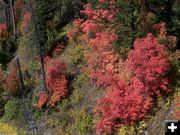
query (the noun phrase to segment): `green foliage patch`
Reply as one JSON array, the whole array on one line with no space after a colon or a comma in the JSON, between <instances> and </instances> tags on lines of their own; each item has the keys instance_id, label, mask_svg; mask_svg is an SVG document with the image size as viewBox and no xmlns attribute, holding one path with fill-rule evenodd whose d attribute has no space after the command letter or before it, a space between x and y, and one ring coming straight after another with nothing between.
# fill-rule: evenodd
<instances>
[{"instance_id":1,"label":"green foliage patch","mask_svg":"<svg viewBox=\"0 0 180 135\"><path fill-rule=\"evenodd\" d=\"M3 120L11 120L17 116L19 110L19 106L20 106L17 99L11 99L13 100L9 100L5 105L4 108L5 112L3 118Z\"/></svg>"},{"instance_id":2,"label":"green foliage patch","mask_svg":"<svg viewBox=\"0 0 180 135\"><path fill-rule=\"evenodd\" d=\"M68 64L68 72L72 71L73 70L81 68L85 62L84 59L84 45L80 43L78 44L72 41L71 40L65 50L61 56L61 58L65 60Z\"/></svg>"}]
</instances>

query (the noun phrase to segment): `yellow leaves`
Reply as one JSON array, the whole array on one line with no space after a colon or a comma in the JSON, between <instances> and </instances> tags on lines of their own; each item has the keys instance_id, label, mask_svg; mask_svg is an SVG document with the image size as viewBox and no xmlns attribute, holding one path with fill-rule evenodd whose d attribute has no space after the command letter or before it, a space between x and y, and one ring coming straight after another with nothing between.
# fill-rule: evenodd
<instances>
[{"instance_id":1,"label":"yellow leaves","mask_svg":"<svg viewBox=\"0 0 180 135\"><path fill-rule=\"evenodd\" d=\"M137 124L135 124L135 123L131 125L129 125L123 126L118 129L118 135L135 135L137 130L139 133L143 132L143 130L147 128L148 124L147 126L147 122L143 121L141 121Z\"/></svg>"},{"instance_id":2,"label":"yellow leaves","mask_svg":"<svg viewBox=\"0 0 180 135\"><path fill-rule=\"evenodd\" d=\"M21 132L17 131L20 130L16 128L12 126L11 126L8 124L0 122L0 133L2 133L10 135L25 135L25 131L19 131Z\"/></svg>"},{"instance_id":3,"label":"yellow leaves","mask_svg":"<svg viewBox=\"0 0 180 135\"><path fill-rule=\"evenodd\" d=\"M83 135L87 133L88 133L88 132L91 128L91 127L93 124L93 119L91 114L89 114L87 108L82 108L81 110L77 109L75 109L75 110L71 112L71 115L74 119L74 127L76 127L76 130L80 133L78 134Z\"/></svg>"},{"instance_id":4,"label":"yellow leaves","mask_svg":"<svg viewBox=\"0 0 180 135\"><path fill-rule=\"evenodd\" d=\"M141 121L139 124L138 128L137 129L139 132L142 131L148 127L148 125L146 121Z\"/></svg>"},{"instance_id":5,"label":"yellow leaves","mask_svg":"<svg viewBox=\"0 0 180 135\"><path fill-rule=\"evenodd\" d=\"M135 127L133 126L125 126L121 127L118 131L118 135L135 135Z\"/></svg>"}]
</instances>

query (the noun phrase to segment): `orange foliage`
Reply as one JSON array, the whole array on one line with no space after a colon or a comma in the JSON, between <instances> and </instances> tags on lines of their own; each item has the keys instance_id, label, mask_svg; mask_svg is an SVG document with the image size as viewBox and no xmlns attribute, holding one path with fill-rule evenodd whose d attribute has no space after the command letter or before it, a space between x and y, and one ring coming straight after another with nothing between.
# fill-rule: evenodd
<instances>
[{"instance_id":1,"label":"orange foliage","mask_svg":"<svg viewBox=\"0 0 180 135\"><path fill-rule=\"evenodd\" d=\"M55 106L57 102L58 101L62 100L60 99L67 95L68 91L67 90L67 81L65 77L65 75L60 75L59 78L53 80L56 82L54 82L54 86L51 86L52 90L50 91L52 91L52 95L50 101L51 102L49 102L52 107L56 107Z\"/></svg>"},{"instance_id":2,"label":"orange foliage","mask_svg":"<svg viewBox=\"0 0 180 135\"><path fill-rule=\"evenodd\" d=\"M46 81L48 89L51 94L51 96L49 96L49 102L48 99L48 94L44 92L42 93L41 91L40 94L37 96L39 97L38 106L36 107L41 108L42 108L42 106L48 102L48 103L51 107L55 107L58 101L59 101L68 94L68 90L67 85L68 82L65 76L66 67L65 63L64 63L57 59L53 59L48 57L45 58L46 77Z\"/></svg>"},{"instance_id":3,"label":"orange foliage","mask_svg":"<svg viewBox=\"0 0 180 135\"><path fill-rule=\"evenodd\" d=\"M45 105L48 101L48 93L45 91L41 91L38 95L39 100L38 101L37 108L41 109L43 105Z\"/></svg>"},{"instance_id":4,"label":"orange foliage","mask_svg":"<svg viewBox=\"0 0 180 135\"><path fill-rule=\"evenodd\" d=\"M52 96L50 98L50 103L49 101L50 106L55 107L56 103L59 101L68 94L67 83L69 82L66 80L65 73L66 69L66 65L57 59L46 58L45 60L46 72L46 77L47 85L49 89L52 94Z\"/></svg>"}]
</instances>

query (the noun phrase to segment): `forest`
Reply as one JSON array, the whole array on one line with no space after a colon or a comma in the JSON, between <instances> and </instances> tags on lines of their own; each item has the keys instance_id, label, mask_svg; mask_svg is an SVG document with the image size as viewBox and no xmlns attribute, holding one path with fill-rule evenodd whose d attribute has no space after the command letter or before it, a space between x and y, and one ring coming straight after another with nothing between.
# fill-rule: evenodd
<instances>
[{"instance_id":1,"label":"forest","mask_svg":"<svg viewBox=\"0 0 180 135\"><path fill-rule=\"evenodd\" d=\"M164 124L164 120L180 120L180 0L0 0L0 134L3 135L165 135Z\"/></svg>"}]
</instances>

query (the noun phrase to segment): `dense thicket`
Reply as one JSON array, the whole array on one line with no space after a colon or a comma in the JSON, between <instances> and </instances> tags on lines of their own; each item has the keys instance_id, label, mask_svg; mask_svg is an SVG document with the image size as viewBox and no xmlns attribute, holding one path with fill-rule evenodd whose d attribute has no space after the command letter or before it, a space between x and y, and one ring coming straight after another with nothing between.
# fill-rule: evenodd
<instances>
[{"instance_id":1,"label":"dense thicket","mask_svg":"<svg viewBox=\"0 0 180 135\"><path fill-rule=\"evenodd\" d=\"M175 118L179 118L179 87L179 62L180 8L180 4L178 0L72 0L0 0L0 119L4 122L8 122L14 125L18 125L26 130L28 134L45 134L74 134L117 134L121 135L130 134L132 135L141 133L146 129L149 134L153 134L153 129L162 131L161 127L157 129L155 123L159 124L162 120L170 117ZM14 62L13 57L17 58L18 62ZM158 132L154 134L162 134ZM158 114L161 113L162 117Z\"/></svg>"},{"instance_id":2,"label":"dense thicket","mask_svg":"<svg viewBox=\"0 0 180 135\"><path fill-rule=\"evenodd\" d=\"M168 32L165 25L166 20L161 18L150 10L148 10L150 3L146 3L145 1L129 1L114 1L100 0L102 1L89 3L84 6L84 10L80 12L85 14L86 18L77 19L73 22L74 28L69 34L69 38L79 42L81 41L87 45L84 55L88 64L91 80L106 89L106 93L98 102L98 109L102 118L97 122L97 132L106 131L111 132L115 129L124 125L140 120L145 117L155 101L154 97L159 96L162 90L169 92L168 84L169 82L166 76L170 68L170 62L166 47L173 48L174 42L177 46L177 41L175 36L167 36ZM153 32L159 36L156 39L152 33L146 34L149 32ZM143 37L147 34L146 38L140 39L136 37ZM119 49L113 47L113 42ZM127 59L122 55L127 54ZM157 42L164 43L164 45L161 45ZM132 14L129 18L127 14ZM155 29L150 29L151 27ZM124 40L126 38L129 40ZM133 48L132 43L134 43ZM164 37L164 40L161 38ZM121 20L126 19L128 20Z\"/></svg>"}]
</instances>

